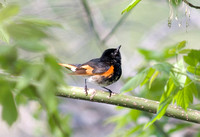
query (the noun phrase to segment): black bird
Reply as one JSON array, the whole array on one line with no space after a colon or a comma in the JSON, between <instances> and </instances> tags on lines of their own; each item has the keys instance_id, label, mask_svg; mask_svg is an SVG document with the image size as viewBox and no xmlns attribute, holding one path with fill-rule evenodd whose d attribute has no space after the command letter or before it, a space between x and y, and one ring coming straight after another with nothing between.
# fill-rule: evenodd
<instances>
[{"instance_id":1,"label":"black bird","mask_svg":"<svg viewBox=\"0 0 200 137\"><path fill-rule=\"evenodd\" d=\"M105 50L100 58L96 58L89 61L85 63L81 64L65 64L59 63L59 65L63 66L72 71L72 75L88 76L87 80L86 78L85 81L85 89L86 95L88 95L87 88L87 81L93 83L100 85L103 88L109 91L110 93L109 97L110 96L111 98L112 91L109 89L104 86L106 86L110 85L115 82L119 79L122 73L121 66L121 58L120 51L121 45L117 48L113 48Z\"/></svg>"}]
</instances>

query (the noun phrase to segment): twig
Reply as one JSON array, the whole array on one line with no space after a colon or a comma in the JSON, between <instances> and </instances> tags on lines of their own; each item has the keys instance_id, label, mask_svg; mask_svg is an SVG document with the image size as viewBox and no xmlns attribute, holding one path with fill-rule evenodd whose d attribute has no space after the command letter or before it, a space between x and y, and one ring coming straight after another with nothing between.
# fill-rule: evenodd
<instances>
[{"instance_id":1,"label":"twig","mask_svg":"<svg viewBox=\"0 0 200 137\"><path fill-rule=\"evenodd\" d=\"M192 4L186 0L183 0L183 2L184 2L189 6L196 9L200 9L200 6L196 6Z\"/></svg>"},{"instance_id":2,"label":"twig","mask_svg":"<svg viewBox=\"0 0 200 137\"><path fill-rule=\"evenodd\" d=\"M81 0L83 6L85 11L87 14L90 26L98 41L102 41L100 39L100 37L94 25L94 23L91 13L90 8L87 2L87 0Z\"/></svg>"},{"instance_id":3,"label":"twig","mask_svg":"<svg viewBox=\"0 0 200 137\"><path fill-rule=\"evenodd\" d=\"M56 113L52 113L51 116L53 120L53 121L60 131L65 137L69 137L69 133L65 130L63 128L60 121L59 117L54 114ZM39 100L39 101L41 104L46 110L47 112L48 110L47 106L45 102L39 93L36 91L35 93Z\"/></svg>"},{"instance_id":4,"label":"twig","mask_svg":"<svg viewBox=\"0 0 200 137\"><path fill-rule=\"evenodd\" d=\"M65 129L64 130L61 124L61 120L60 122L59 116L58 118L55 114L52 114L52 118L55 123L56 124L58 128L65 137L69 137L70 135Z\"/></svg>"},{"instance_id":5,"label":"twig","mask_svg":"<svg viewBox=\"0 0 200 137\"><path fill-rule=\"evenodd\" d=\"M98 41L103 45L105 44L116 31L123 22L128 16L130 13L130 12L127 13L122 16L118 21L107 35L102 39L100 37L97 30L96 30L93 19L92 17L90 8L87 2L87 0L81 0L83 6L86 12L88 17L89 23L93 31L93 32L95 35Z\"/></svg>"},{"instance_id":6,"label":"twig","mask_svg":"<svg viewBox=\"0 0 200 137\"><path fill-rule=\"evenodd\" d=\"M159 133L164 137L169 137L169 135L164 131L163 126L158 122L160 121L155 121L153 124L156 128ZM149 118L151 118L151 114L144 112L146 113L142 113Z\"/></svg>"},{"instance_id":7,"label":"twig","mask_svg":"<svg viewBox=\"0 0 200 137\"><path fill-rule=\"evenodd\" d=\"M162 125L161 127L161 123L160 125L157 121L153 123L153 124L160 133L161 135L162 133L163 137L169 137L169 135L164 131Z\"/></svg>"},{"instance_id":8,"label":"twig","mask_svg":"<svg viewBox=\"0 0 200 137\"><path fill-rule=\"evenodd\" d=\"M103 44L105 44L115 32L123 22L128 16L130 13L131 12L128 12L122 16L112 29L104 38L102 41Z\"/></svg>"},{"instance_id":9,"label":"twig","mask_svg":"<svg viewBox=\"0 0 200 137\"><path fill-rule=\"evenodd\" d=\"M91 94L91 89L88 90L88 96L85 95L84 88L74 87L62 87L58 93L57 92L57 96L58 96L77 99L91 101L95 102L104 103L130 108L148 112L151 113L156 113L159 102L142 98L137 97L133 96L129 96L120 94L112 94L111 98L110 96L109 98L109 93L101 91L96 91L96 95L91 99L90 97L94 91L93 89ZM191 109L188 109L186 113L184 109L175 105L169 105L169 106L166 111L165 116L174 118L186 121L200 124L200 111L195 110Z\"/></svg>"}]
</instances>

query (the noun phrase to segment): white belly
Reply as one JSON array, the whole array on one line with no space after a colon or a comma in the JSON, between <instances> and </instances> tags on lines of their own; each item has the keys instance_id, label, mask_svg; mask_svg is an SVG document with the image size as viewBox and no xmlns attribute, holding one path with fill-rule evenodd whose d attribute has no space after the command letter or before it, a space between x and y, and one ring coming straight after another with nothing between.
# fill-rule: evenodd
<instances>
[{"instance_id":1,"label":"white belly","mask_svg":"<svg viewBox=\"0 0 200 137\"><path fill-rule=\"evenodd\" d=\"M86 80L89 82L95 84L100 84L102 80L102 77L98 75L93 75L95 76L91 76Z\"/></svg>"},{"instance_id":2,"label":"white belly","mask_svg":"<svg viewBox=\"0 0 200 137\"><path fill-rule=\"evenodd\" d=\"M94 75L95 76L90 76L87 80L88 82L102 86L107 86L113 83L115 81L111 82L107 79L106 80L104 76Z\"/></svg>"}]
</instances>

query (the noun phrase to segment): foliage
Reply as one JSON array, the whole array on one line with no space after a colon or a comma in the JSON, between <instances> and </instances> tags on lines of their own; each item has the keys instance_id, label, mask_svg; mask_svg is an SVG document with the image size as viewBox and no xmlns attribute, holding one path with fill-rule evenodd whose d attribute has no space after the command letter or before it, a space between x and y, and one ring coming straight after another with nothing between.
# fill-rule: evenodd
<instances>
[{"instance_id":1,"label":"foliage","mask_svg":"<svg viewBox=\"0 0 200 137\"><path fill-rule=\"evenodd\" d=\"M18 16L20 12L20 7L16 5L6 5L4 8L1 4L0 15L0 92L0 103L2 106L2 119L7 122L8 125L12 126L19 116L18 109L20 105L28 104L31 101L35 101L39 103L41 108L46 111L46 117L47 125L54 136L69 136L71 131L69 125L69 116L62 116L59 114L58 107L59 102L55 95L61 85L64 84L63 77L61 73L61 69L57 64L57 59L52 55L48 53L48 46L44 41L56 37L50 33L50 28L61 27L61 25L55 22L48 20ZM161 51L155 51L139 48L138 51L144 58L147 63L139 69L138 73L127 82L121 90L125 92L131 92L139 86L141 87L138 96L140 96L155 100L159 100L160 102L156 115L149 121L152 115L134 110L128 110L123 116L116 116L109 119L108 122L116 123L116 129L112 132L113 136L126 136L126 137L134 135L143 137L152 135L157 136L168 136L177 131L191 126L191 124L184 123L174 124L170 130L166 131L162 128L168 121L168 119L161 119L165 112L169 104L177 104L187 111L188 107L199 109L199 104L193 105L194 97L199 101L200 83L200 51L195 49L185 49L186 41L182 41ZM132 10L142 0L134 0L121 12L123 14ZM169 0L169 4L172 9L178 8L181 4L183 0ZM30 58L26 58L26 54L31 54L38 57L31 60ZM146 121L140 121L140 118L147 118ZM117 27L121 23L117 23ZM41 118L39 114L37 118ZM171 20L171 14L169 18Z\"/></svg>"},{"instance_id":2,"label":"foliage","mask_svg":"<svg viewBox=\"0 0 200 137\"><path fill-rule=\"evenodd\" d=\"M60 66L57 63L57 59L47 52L47 46L44 41L52 37L48 32L49 28L56 27L61 27L58 23L47 20L38 19L36 18L19 17L15 16L20 12L20 7L17 5L8 5L0 10L0 32L1 30L0 39L1 40L0 51L0 102L3 108L2 113L2 119L7 122L11 126L17 120L18 116L18 110L19 106L27 103L32 100L39 102L43 109L46 111L48 124L47 124L51 132L56 136L69 136L70 132L68 124L68 116L60 117L58 110L58 101L55 96L55 92L57 92L61 84L64 84L63 75L62 75ZM27 54L31 53L38 56L38 58L34 60L27 59L25 56L21 55L21 53Z\"/></svg>"},{"instance_id":3,"label":"foliage","mask_svg":"<svg viewBox=\"0 0 200 137\"><path fill-rule=\"evenodd\" d=\"M132 0L132 2L123 10L121 14L125 14L123 13L128 12L134 8L141 0ZM182 2L182 0L169 0L169 4L176 8L176 7L180 6L180 5Z\"/></svg>"},{"instance_id":4,"label":"foliage","mask_svg":"<svg viewBox=\"0 0 200 137\"><path fill-rule=\"evenodd\" d=\"M155 121L161 119L165 113L168 105L172 103L182 107L186 112L188 107L192 105L194 97L199 98L199 94L200 90L198 84L199 86L200 75L199 66L200 60L199 56L200 54L199 50L191 49L185 49L186 41L181 41L170 48L164 49L160 54L154 51L140 49L138 50L144 57L148 62L152 60L159 62L150 67L143 70L138 73L132 78L123 86L122 91L129 92L133 90L138 86L143 86L145 92L153 92L151 94L156 94L155 90L152 90L152 85L160 85L156 82L156 79L164 80L164 84L159 88L160 92L165 91L159 95L160 99L160 103L158 108L157 113L144 127L150 129L152 124L155 126ZM170 58L175 58L177 62L173 63L169 63L165 62ZM138 126L133 128L141 128L140 125L136 125ZM179 55L182 59L177 60ZM166 51L168 56L165 56ZM114 122L116 122L121 119L118 119Z\"/></svg>"},{"instance_id":5,"label":"foliage","mask_svg":"<svg viewBox=\"0 0 200 137\"><path fill-rule=\"evenodd\" d=\"M137 120L138 119L146 114L136 115L130 111L125 115L112 118L110 121L116 123L116 130L113 136L121 135L119 136L129 136L133 135L140 136L149 136L153 135L160 136L168 136L172 133L176 131L181 130L191 125L182 123L176 125L176 127L171 129L166 133L161 127L167 123L167 121L159 121L159 123L156 121L162 118L166 111L168 105L172 103L180 106L187 111L188 107L194 107L199 110L199 104L193 106L193 101L196 97L199 101L200 83L200 54L199 50L193 49L184 49L186 45L186 41L182 41L174 45L164 49L161 51L153 51L141 48L138 49L138 51L145 59L148 63L140 68L138 73L133 77L130 78L122 88L121 91L125 92L129 92L135 89L140 85L140 94L138 95L148 98L153 99L161 101L160 102L157 113L147 124L143 123L141 124L134 120L129 119L131 116L135 116ZM168 21L168 26L171 27L172 18L173 19L179 20L177 10L183 2L182 0L169 0L170 15ZM133 0L121 13L130 12L141 0ZM185 12L186 22L186 27L188 26L187 17L190 17L190 11L189 13L186 6ZM172 63L168 61L174 59L175 58L176 62ZM150 65L152 61L155 64L150 67L145 67ZM119 128L124 129L122 130L118 130ZM177 60L179 56L181 59ZM179 28L181 24L181 20L179 26ZM145 127L145 130L142 128ZM131 126L129 125L131 122Z\"/></svg>"}]
</instances>

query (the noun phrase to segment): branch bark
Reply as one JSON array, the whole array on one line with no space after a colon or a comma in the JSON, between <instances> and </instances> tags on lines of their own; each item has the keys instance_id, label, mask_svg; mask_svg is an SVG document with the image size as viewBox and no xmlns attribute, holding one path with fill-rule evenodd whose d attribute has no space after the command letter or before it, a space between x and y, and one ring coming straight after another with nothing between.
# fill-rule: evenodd
<instances>
[{"instance_id":1,"label":"branch bark","mask_svg":"<svg viewBox=\"0 0 200 137\"><path fill-rule=\"evenodd\" d=\"M85 95L84 88L76 87L62 87L60 90L60 92L56 93L57 96L71 98L76 99L85 100L93 102L96 102L109 104L135 109L148 112L151 113L156 113L157 108L159 104L159 102L157 101L149 100L147 99L134 96L130 96L121 94L112 94L112 96L110 98L108 92L101 91L92 89L88 89L88 96ZM166 111L165 116L174 118L186 121L200 124L200 111L189 109L188 109L186 113L182 108L175 105L169 105L169 106Z\"/></svg>"}]
</instances>

